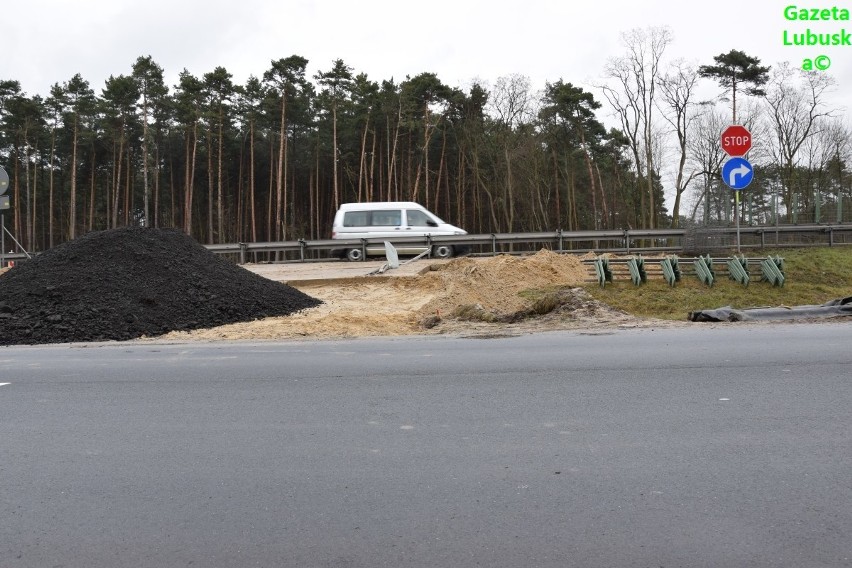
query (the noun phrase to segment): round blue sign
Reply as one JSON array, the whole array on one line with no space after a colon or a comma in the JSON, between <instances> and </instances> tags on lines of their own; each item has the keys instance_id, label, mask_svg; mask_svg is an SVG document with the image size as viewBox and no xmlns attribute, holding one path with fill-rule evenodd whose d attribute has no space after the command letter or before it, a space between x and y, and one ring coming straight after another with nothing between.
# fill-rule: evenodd
<instances>
[{"instance_id":1,"label":"round blue sign","mask_svg":"<svg viewBox=\"0 0 852 568\"><path fill-rule=\"evenodd\" d=\"M729 159L724 165L722 169L722 176L724 183L734 190L742 190L750 184L753 178L754 170L751 164L745 159L741 157L735 157Z\"/></svg>"}]
</instances>

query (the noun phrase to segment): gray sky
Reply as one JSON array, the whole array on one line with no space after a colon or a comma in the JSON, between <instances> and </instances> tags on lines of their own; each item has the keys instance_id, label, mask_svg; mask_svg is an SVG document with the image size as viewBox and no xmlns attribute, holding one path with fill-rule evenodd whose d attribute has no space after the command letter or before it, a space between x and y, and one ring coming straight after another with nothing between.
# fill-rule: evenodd
<instances>
[{"instance_id":1,"label":"gray sky","mask_svg":"<svg viewBox=\"0 0 852 568\"><path fill-rule=\"evenodd\" d=\"M309 59L308 76L329 68L336 57L373 80L395 78L398 82L422 72L435 72L447 85L465 87L476 77L493 84L498 77L516 73L528 76L536 89L559 79L588 87L599 82L606 59L623 54L620 33L638 27L669 26L675 39L667 51L668 59L680 57L702 64L712 63L712 56L739 48L769 65L785 59L800 65L802 58L826 53L833 59L831 70L841 88L852 86L852 47L819 49L781 45L783 30L803 31L809 22L789 22L783 17L790 0L719 0L697 3L668 0L518 0L431 0L420 2L401 0L236 0L148 0L142 3L126 0L18 0L4 3L0 78L18 79L26 93L48 95L51 84L64 82L79 72L98 94L109 75L129 74L136 57L150 54L164 69L169 86L176 84L178 74L184 67L198 77L222 65L242 84L251 73L260 77L273 60L297 54ZM810 22L813 30L831 34L850 22Z\"/></svg>"}]
</instances>

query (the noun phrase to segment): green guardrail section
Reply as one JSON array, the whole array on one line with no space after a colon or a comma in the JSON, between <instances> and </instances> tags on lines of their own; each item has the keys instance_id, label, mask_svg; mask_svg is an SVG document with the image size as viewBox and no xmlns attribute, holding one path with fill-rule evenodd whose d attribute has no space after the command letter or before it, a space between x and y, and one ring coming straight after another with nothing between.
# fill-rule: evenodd
<instances>
[{"instance_id":1,"label":"green guardrail section","mask_svg":"<svg viewBox=\"0 0 852 568\"><path fill-rule=\"evenodd\" d=\"M763 276L763 280L770 282L774 286L783 287L786 278L784 272L784 260L780 257L773 257L771 256L761 262L761 268Z\"/></svg>"},{"instance_id":2,"label":"green guardrail section","mask_svg":"<svg viewBox=\"0 0 852 568\"><path fill-rule=\"evenodd\" d=\"M708 286L713 286L715 279L715 273L712 267L712 258L708 255L706 258L701 256L693 262L695 268L696 274L701 281Z\"/></svg>"},{"instance_id":3,"label":"green guardrail section","mask_svg":"<svg viewBox=\"0 0 852 568\"><path fill-rule=\"evenodd\" d=\"M613 275L609 265L608 259L605 257L597 257L593 263L595 270L597 279L600 287L605 287L606 282L613 282Z\"/></svg>"},{"instance_id":4,"label":"green guardrail section","mask_svg":"<svg viewBox=\"0 0 852 568\"><path fill-rule=\"evenodd\" d=\"M735 256L732 258L727 260L727 264L729 273L729 278L745 286L748 286L750 279L748 268L748 261L744 256L740 257Z\"/></svg>"},{"instance_id":5,"label":"green guardrail section","mask_svg":"<svg viewBox=\"0 0 852 568\"><path fill-rule=\"evenodd\" d=\"M641 256L636 257L632 257L627 261L627 265L630 272L632 281L634 285L638 286L647 281L647 274L645 269L644 260Z\"/></svg>"},{"instance_id":6,"label":"green guardrail section","mask_svg":"<svg viewBox=\"0 0 852 568\"><path fill-rule=\"evenodd\" d=\"M660 263L661 265L664 279L666 280L670 287L674 287L676 283L680 281L682 276L679 266L679 260L676 254L663 259Z\"/></svg>"}]
</instances>

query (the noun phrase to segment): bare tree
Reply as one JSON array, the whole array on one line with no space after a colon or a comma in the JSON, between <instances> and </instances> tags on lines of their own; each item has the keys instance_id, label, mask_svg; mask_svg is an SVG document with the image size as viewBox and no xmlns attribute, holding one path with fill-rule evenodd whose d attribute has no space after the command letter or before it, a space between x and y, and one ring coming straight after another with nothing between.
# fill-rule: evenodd
<instances>
[{"instance_id":1,"label":"bare tree","mask_svg":"<svg viewBox=\"0 0 852 568\"><path fill-rule=\"evenodd\" d=\"M821 207L825 197L835 200L840 197L842 186L842 156L848 149L850 138L849 128L838 118L828 118L823 120L819 132L808 138L801 150L803 167L802 174L804 178L803 182L802 205L809 209L813 208L815 222L821 222Z\"/></svg>"},{"instance_id":2,"label":"bare tree","mask_svg":"<svg viewBox=\"0 0 852 568\"><path fill-rule=\"evenodd\" d=\"M675 199L672 212L672 226L676 228L679 224L680 208L682 196L688 187L693 178L699 174L699 170L694 168L689 173L685 172L688 154L688 139L692 130L692 126L699 114L693 111L695 104L693 100L695 87L698 80L698 76L694 68L681 60L674 62L668 71L660 80L660 87L667 112L662 113L664 118L674 130L677 136L678 163L675 181Z\"/></svg>"},{"instance_id":3,"label":"bare tree","mask_svg":"<svg viewBox=\"0 0 852 568\"><path fill-rule=\"evenodd\" d=\"M529 77L518 74L513 74L498 78L495 86L491 91L488 101L487 109L495 118L498 122L510 128L514 128L522 124L529 124L534 117L534 98L531 92L531 85Z\"/></svg>"},{"instance_id":4,"label":"bare tree","mask_svg":"<svg viewBox=\"0 0 852 568\"><path fill-rule=\"evenodd\" d=\"M712 109L703 113L698 117L694 127L693 135L689 137L688 144L689 152L694 169L698 172L698 178L701 182L698 188L699 193L691 217L695 219L698 208L703 202L704 210L703 218L705 223L709 222L713 200L712 193L714 187L718 186L719 173L725 154L721 147L720 134L727 121L720 111Z\"/></svg>"},{"instance_id":5,"label":"bare tree","mask_svg":"<svg viewBox=\"0 0 852 568\"><path fill-rule=\"evenodd\" d=\"M774 130L771 150L776 163L780 164L784 203L787 208L789 221L791 217L793 201L797 188L796 170L800 160L802 147L810 138L819 134L828 124L827 119L832 116L833 109L826 107L825 95L834 84L834 79L825 73L817 72L807 72L791 68L788 62L777 66L771 77L765 100L769 110L769 120Z\"/></svg>"},{"instance_id":6,"label":"bare tree","mask_svg":"<svg viewBox=\"0 0 852 568\"><path fill-rule=\"evenodd\" d=\"M658 206L654 190L654 123L653 112L657 87L660 75L660 63L666 48L672 41L670 29L663 27L653 27L645 29L636 28L622 34L622 41L627 49L624 56L610 60L606 69L606 77L616 83L616 87L606 85L602 87L605 96L618 117L631 147L638 175L645 185L640 194L641 217L643 225L652 228L656 227Z\"/></svg>"},{"instance_id":7,"label":"bare tree","mask_svg":"<svg viewBox=\"0 0 852 568\"><path fill-rule=\"evenodd\" d=\"M495 174L499 171L505 172L503 183L495 184L493 189L502 190L502 195L496 196L486 183L482 186L491 201L491 214L494 227L502 226L497 217L495 203L503 203L502 209L506 230L511 231L515 223L515 175L513 171L514 157L519 151L523 140L517 134L525 125L529 125L534 120L535 106L529 78L519 74L499 77L495 86L492 90L488 101L487 110L495 119L498 125L495 139L499 145L499 160L494 154Z\"/></svg>"}]
</instances>

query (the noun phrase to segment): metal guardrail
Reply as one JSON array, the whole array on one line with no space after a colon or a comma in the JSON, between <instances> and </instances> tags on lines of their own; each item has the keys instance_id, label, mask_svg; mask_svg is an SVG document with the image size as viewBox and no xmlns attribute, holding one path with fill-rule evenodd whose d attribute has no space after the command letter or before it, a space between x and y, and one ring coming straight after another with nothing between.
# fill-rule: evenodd
<instances>
[{"instance_id":1,"label":"metal guardrail","mask_svg":"<svg viewBox=\"0 0 852 568\"><path fill-rule=\"evenodd\" d=\"M533 252L545 247L558 252L607 252L619 254L662 253L678 254L730 249L736 246L736 228L720 227L719 228L574 231L481 234L427 237L402 237L391 239L394 244L410 244L426 247L441 244L469 247L473 256ZM831 246L852 244L852 224L836 225L798 225L747 227L740 227L741 248L753 248ZM381 246L387 238L306 240L206 245L213 253L238 255L240 263L245 263L251 253L281 253L286 261L326 260L331 251L336 249L357 248L365 250L367 246Z\"/></svg>"},{"instance_id":2,"label":"metal guardrail","mask_svg":"<svg viewBox=\"0 0 852 568\"><path fill-rule=\"evenodd\" d=\"M642 245L639 240L682 240L685 231L681 229L659 229L659 230L543 232L525 233L501 233L422 237L398 237L392 238L306 240L205 245L207 249L218 254L239 254L239 263L245 263L248 255L254 253L283 253L299 257L291 260L306 261L310 253L331 251L336 249L363 248L370 246L381 246L386 239L400 245L408 244L427 247L440 244L469 247L475 255L494 255L506 252L525 252L516 250L516 245L544 245L558 252L617 251L629 252L680 250L680 245Z\"/></svg>"},{"instance_id":3,"label":"metal guardrail","mask_svg":"<svg viewBox=\"0 0 852 568\"><path fill-rule=\"evenodd\" d=\"M658 229L536 232L524 233L501 233L422 237L401 237L392 239L393 243L427 246L442 244L470 247L472 256L533 252L545 247L558 252L584 253L589 252L608 252L617 254L664 253L697 255L717 250L728 250L736 246L736 229L732 227L702 228L685 229ZM208 250L217 254L231 255L241 264L248 262L250 255L275 254L280 256L279 261L306 261L328 260L331 250L384 244L385 238L370 239L310 240L301 239L289 241L219 244L205 245ZM852 245L852 224L834 225L797 225L740 227L741 247L745 249L752 248L827 246ZM6 253L5 259L12 262L27 259L26 253Z\"/></svg>"},{"instance_id":4,"label":"metal guardrail","mask_svg":"<svg viewBox=\"0 0 852 568\"><path fill-rule=\"evenodd\" d=\"M755 267L759 266L762 272L761 282L768 282L776 286L783 286L786 279L784 268L784 259L780 257L751 257L739 256L714 258L709 255L696 257L681 257L670 255L660 258L637 256L612 258L602 254L592 258L584 258L581 263L594 269L594 275L590 282L596 282L603 288L607 283L628 278L638 287L652 278L662 278L672 288L687 275L696 277L705 285L712 287L718 279L717 273L727 274L728 278L746 286L751 282Z\"/></svg>"}]
</instances>

